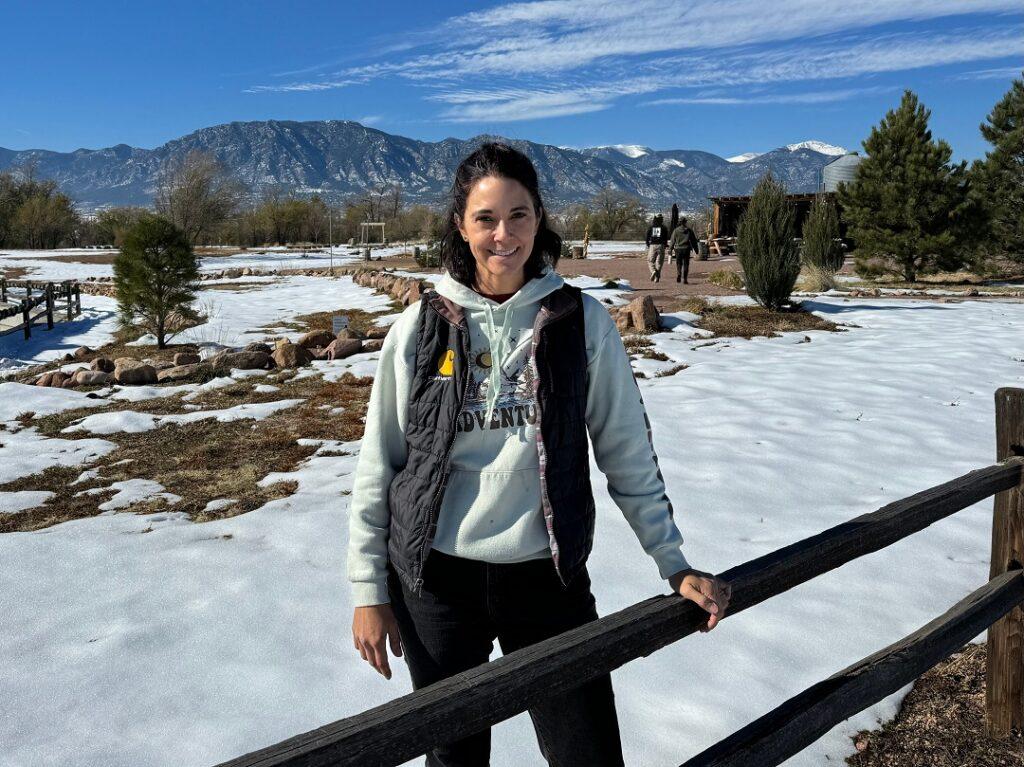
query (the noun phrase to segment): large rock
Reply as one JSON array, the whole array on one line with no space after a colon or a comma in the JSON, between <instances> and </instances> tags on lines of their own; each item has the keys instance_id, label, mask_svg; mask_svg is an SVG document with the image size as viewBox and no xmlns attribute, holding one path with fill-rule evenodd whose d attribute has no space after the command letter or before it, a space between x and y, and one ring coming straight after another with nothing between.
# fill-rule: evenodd
<instances>
[{"instance_id":1,"label":"large rock","mask_svg":"<svg viewBox=\"0 0 1024 767\"><path fill-rule=\"evenodd\" d=\"M209 369L209 365L202 363L193 363L173 367L158 371L158 382L174 382L192 379L199 376L199 374Z\"/></svg>"},{"instance_id":2,"label":"large rock","mask_svg":"<svg viewBox=\"0 0 1024 767\"><path fill-rule=\"evenodd\" d=\"M67 374L58 370L46 373L45 373L36 381L36 385L40 386L55 387L61 387L65 381L70 377Z\"/></svg>"},{"instance_id":3,"label":"large rock","mask_svg":"<svg viewBox=\"0 0 1024 767\"><path fill-rule=\"evenodd\" d=\"M232 369L251 370L266 370L275 366L270 354L260 351L246 351L232 352L224 351L212 357L209 361L214 370L221 372L226 372Z\"/></svg>"},{"instance_id":4,"label":"large rock","mask_svg":"<svg viewBox=\"0 0 1024 767\"><path fill-rule=\"evenodd\" d=\"M628 304L633 326L640 332L650 333L660 331L660 318L652 297L648 295L634 299Z\"/></svg>"},{"instance_id":5,"label":"large rock","mask_svg":"<svg viewBox=\"0 0 1024 767\"><path fill-rule=\"evenodd\" d=\"M112 373L96 370L78 370L73 377L76 384L80 386L89 386L108 385L113 379Z\"/></svg>"},{"instance_id":6,"label":"large rock","mask_svg":"<svg viewBox=\"0 0 1024 767\"><path fill-rule=\"evenodd\" d=\"M179 352L174 355L173 360L174 367L197 364L201 361L198 354L187 352Z\"/></svg>"},{"instance_id":7,"label":"large rock","mask_svg":"<svg viewBox=\"0 0 1024 767\"><path fill-rule=\"evenodd\" d=\"M367 330L366 337L369 339L381 339L385 338L389 331L391 326L382 327L374 325Z\"/></svg>"},{"instance_id":8,"label":"large rock","mask_svg":"<svg viewBox=\"0 0 1024 767\"><path fill-rule=\"evenodd\" d=\"M267 344L259 342L252 342L244 347L243 351L252 352L261 352L266 354L269 356L273 351L272 347Z\"/></svg>"},{"instance_id":9,"label":"large rock","mask_svg":"<svg viewBox=\"0 0 1024 767\"><path fill-rule=\"evenodd\" d=\"M627 312L619 312L614 315L615 322L617 329L621 334L630 330L633 328L632 317L631 313Z\"/></svg>"},{"instance_id":10,"label":"large rock","mask_svg":"<svg viewBox=\"0 0 1024 767\"><path fill-rule=\"evenodd\" d=\"M335 338L342 340L362 340L365 336L357 331L356 331L351 328L344 328L338 332Z\"/></svg>"},{"instance_id":11,"label":"large rock","mask_svg":"<svg viewBox=\"0 0 1024 767\"><path fill-rule=\"evenodd\" d=\"M73 356L76 360L83 360L87 358L92 352L92 350L85 346L74 349Z\"/></svg>"},{"instance_id":12,"label":"large rock","mask_svg":"<svg viewBox=\"0 0 1024 767\"><path fill-rule=\"evenodd\" d=\"M157 369L151 365L129 358L119 358L113 374L115 382L122 385L139 385L154 384L158 382Z\"/></svg>"},{"instance_id":13,"label":"large rock","mask_svg":"<svg viewBox=\"0 0 1024 767\"><path fill-rule=\"evenodd\" d=\"M314 358L312 353L308 350L295 344L287 343L278 346L271 356L278 367L285 368L294 368L308 365Z\"/></svg>"},{"instance_id":14,"label":"large rock","mask_svg":"<svg viewBox=\"0 0 1024 767\"><path fill-rule=\"evenodd\" d=\"M324 330L316 330L306 333L298 339L297 345L306 349L312 349L326 347L336 338L332 332Z\"/></svg>"},{"instance_id":15,"label":"large rock","mask_svg":"<svg viewBox=\"0 0 1024 767\"><path fill-rule=\"evenodd\" d=\"M362 352L373 352L380 351L383 345L383 339L368 339L362 342Z\"/></svg>"},{"instance_id":16,"label":"large rock","mask_svg":"<svg viewBox=\"0 0 1024 767\"><path fill-rule=\"evenodd\" d=\"M326 348L326 358L331 360L342 359L361 352L363 348L363 342L358 339L336 339L329 344Z\"/></svg>"},{"instance_id":17,"label":"large rock","mask_svg":"<svg viewBox=\"0 0 1024 767\"><path fill-rule=\"evenodd\" d=\"M407 293L403 299L403 303L406 305L410 305L420 300L423 290L422 283L418 281L413 281L410 286Z\"/></svg>"},{"instance_id":18,"label":"large rock","mask_svg":"<svg viewBox=\"0 0 1024 767\"><path fill-rule=\"evenodd\" d=\"M107 373L112 373L115 369L115 364L113 360L105 357L99 357L92 360L90 367L92 371L101 371Z\"/></svg>"}]
</instances>

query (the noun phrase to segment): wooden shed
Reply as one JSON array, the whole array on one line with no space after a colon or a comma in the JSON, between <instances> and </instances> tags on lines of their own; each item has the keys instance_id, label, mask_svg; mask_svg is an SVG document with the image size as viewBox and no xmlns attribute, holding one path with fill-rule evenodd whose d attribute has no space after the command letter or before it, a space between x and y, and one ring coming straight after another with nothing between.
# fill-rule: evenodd
<instances>
[{"instance_id":1,"label":"wooden shed","mask_svg":"<svg viewBox=\"0 0 1024 767\"><path fill-rule=\"evenodd\" d=\"M737 236L739 222L751 200L751 196L732 196L710 197L712 205L712 239L725 238L733 238ZM796 236L802 237L803 225L807 218L816 195L812 193L786 195L786 199L795 210ZM835 202L836 197L835 193L827 192L825 194Z\"/></svg>"}]
</instances>

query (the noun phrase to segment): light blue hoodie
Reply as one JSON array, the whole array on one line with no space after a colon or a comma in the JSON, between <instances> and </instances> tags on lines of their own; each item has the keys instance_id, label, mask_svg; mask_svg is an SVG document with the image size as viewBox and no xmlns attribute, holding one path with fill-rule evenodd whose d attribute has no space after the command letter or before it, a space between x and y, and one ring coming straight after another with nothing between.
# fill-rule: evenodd
<instances>
[{"instance_id":1,"label":"light blue hoodie","mask_svg":"<svg viewBox=\"0 0 1024 767\"><path fill-rule=\"evenodd\" d=\"M471 378L451 456L450 476L440 510L433 548L455 556L500 564L552 556L541 506L533 367L530 362L534 321L542 299L563 285L563 279L551 270L527 283L502 305L486 298L445 275L436 286L438 293L464 308L471 338ZM604 305L587 295L583 296L588 374L586 418L595 460L608 481L608 489L664 579L688 566L681 552L682 537L672 519L671 508L651 444L646 413L620 336ZM356 606L386 603L388 512L387 487L406 461L405 433L408 397L414 369L416 336L420 303L407 308L385 339L367 413L365 432L355 474L351 508L348 569Z\"/></svg>"}]
</instances>

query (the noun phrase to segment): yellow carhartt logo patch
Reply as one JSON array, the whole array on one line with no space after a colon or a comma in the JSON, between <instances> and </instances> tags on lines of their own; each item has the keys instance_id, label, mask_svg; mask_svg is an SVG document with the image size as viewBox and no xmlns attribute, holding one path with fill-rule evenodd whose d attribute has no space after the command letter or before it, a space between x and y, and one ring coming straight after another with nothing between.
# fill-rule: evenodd
<instances>
[{"instance_id":1,"label":"yellow carhartt logo patch","mask_svg":"<svg viewBox=\"0 0 1024 767\"><path fill-rule=\"evenodd\" d=\"M448 349L440 359L438 363L438 372L443 376L452 376L454 371L454 351Z\"/></svg>"}]
</instances>

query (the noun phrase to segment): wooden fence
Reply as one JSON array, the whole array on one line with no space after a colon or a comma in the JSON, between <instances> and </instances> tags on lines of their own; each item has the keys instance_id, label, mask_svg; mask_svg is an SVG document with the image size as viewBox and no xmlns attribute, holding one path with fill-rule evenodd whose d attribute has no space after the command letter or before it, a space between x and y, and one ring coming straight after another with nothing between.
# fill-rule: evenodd
<instances>
[{"instance_id":1,"label":"wooden fence","mask_svg":"<svg viewBox=\"0 0 1024 767\"><path fill-rule=\"evenodd\" d=\"M988 632L987 725L991 735L1002 736L1024 725L1024 614L1020 607L1024 594L1024 479L1024 389L1001 389L996 392L997 463L903 499L719 574L732 584L731 616L866 554L878 551L968 506L995 495L990 581L920 630L819 683L685 763L683 767L773 767L806 747L836 724L904 686L984 630ZM398 765L442 743L452 741L518 714L544 698L562 693L687 636L706 622L707 615L692 602L672 595L654 597L548 640L510 654L364 712L224 763L219 767L321 767L328 765Z\"/></svg>"},{"instance_id":2,"label":"wooden fence","mask_svg":"<svg viewBox=\"0 0 1024 767\"><path fill-rule=\"evenodd\" d=\"M23 330L25 340L30 338L33 324L45 317L47 329L53 329L58 300L66 300L65 312L67 321L81 313L81 295L80 286L77 281L68 280L58 283L50 282L16 281L0 278L0 303L11 303L15 305L0 309L0 321L21 315L22 323L0 330L0 336ZM40 307L44 307L39 312L32 312Z\"/></svg>"}]
</instances>

